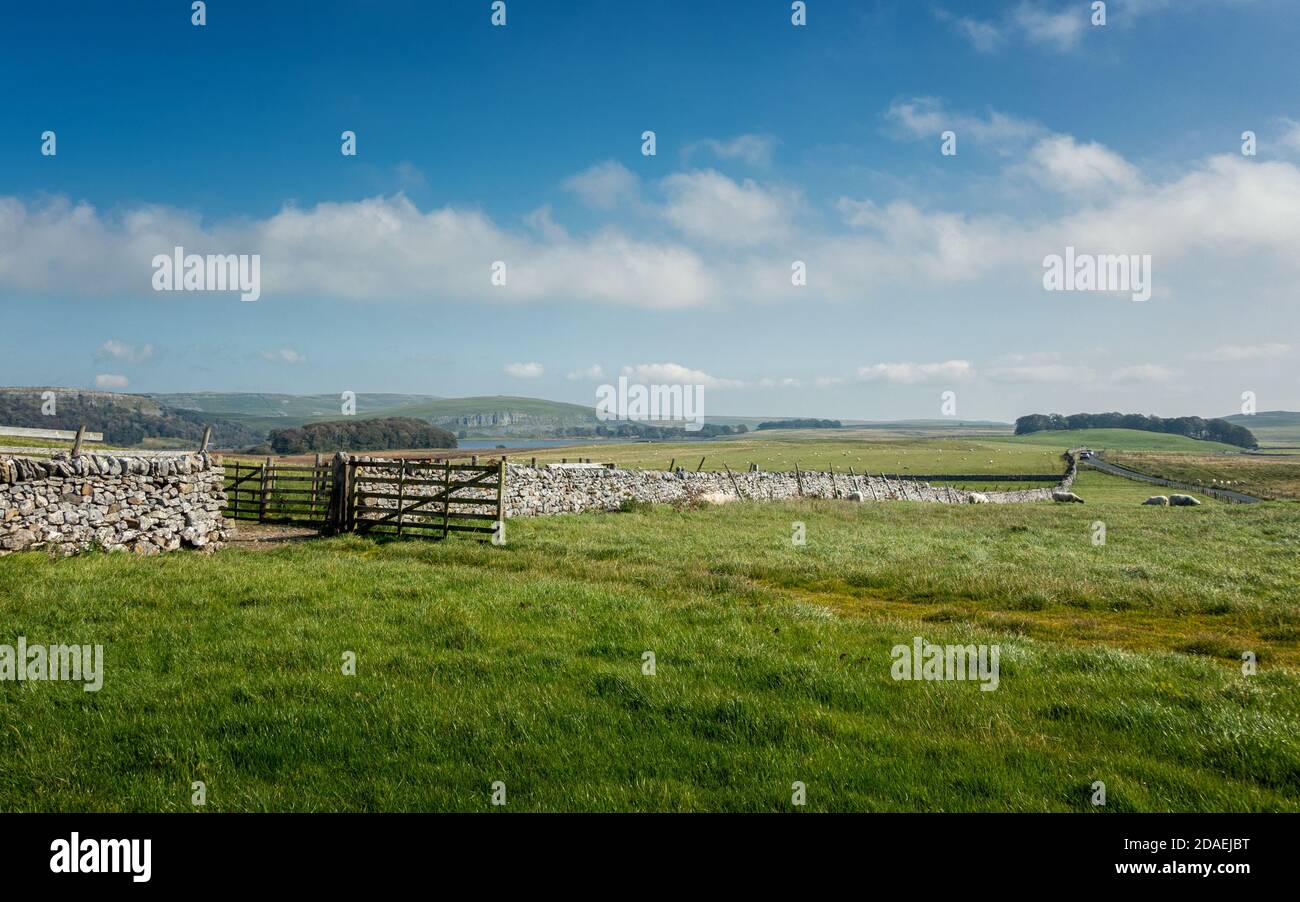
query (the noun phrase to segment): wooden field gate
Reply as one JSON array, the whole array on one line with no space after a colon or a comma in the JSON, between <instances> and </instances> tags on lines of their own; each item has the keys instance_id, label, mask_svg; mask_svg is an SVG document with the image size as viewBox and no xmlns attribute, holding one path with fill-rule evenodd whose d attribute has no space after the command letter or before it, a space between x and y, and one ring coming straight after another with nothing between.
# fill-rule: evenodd
<instances>
[{"instance_id":1,"label":"wooden field gate","mask_svg":"<svg viewBox=\"0 0 1300 902\"><path fill-rule=\"evenodd\" d=\"M235 520L251 520L264 523L306 526L327 529L335 486L335 469L331 463L323 463L318 455L315 465L294 465L274 463L270 457L260 464L233 461L225 462L227 505L224 515Z\"/></svg>"},{"instance_id":2,"label":"wooden field gate","mask_svg":"<svg viewBox=\"0 0 1300 902\"><path fill-rule=\"evenodd\" d=\"M280 465L269 459L260 464L232 463L226 465L228 505L226 515L235 519L314 527L326 532L354 532L378 535L442 539L454 533L476 534L488 540L503 530L506 469L505 458L485 464L423 459L371 459L339 454L327 463L318 458L315 465Z\"/></svg>"}]
</instances>

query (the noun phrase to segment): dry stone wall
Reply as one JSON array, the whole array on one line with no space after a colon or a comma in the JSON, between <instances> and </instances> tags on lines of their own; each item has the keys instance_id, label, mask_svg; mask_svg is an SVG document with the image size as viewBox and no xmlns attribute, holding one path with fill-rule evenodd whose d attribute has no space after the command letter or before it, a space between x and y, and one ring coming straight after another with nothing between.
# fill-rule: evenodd
<instances>
[{"instance_id":1,"label":"dry stone wall","mask_svg":"<svg viewBox=\"0 0 1300 902\"><path fill-rule=\"evenodd\" d=\"M543 466L537 467L509 465L505 499L507 517L520 517L619 509L625 502L682 503L736 500L778 501L802 497L837 498L870 501L910 500L937 503L971 503L973 493L948 487L883 477L825 473L678 471L621 470L602 467ZM1052 492L1070 488L1074 481L1075 463L1072 457L1060 484L1054 487L980 494L991 503L1021 503L1051 500Z\"/></svg>"},{"instance_id":2,"label":"dry stone wall","mask_svg":"<svg viewBox=\"0 0 1300 902\"><path fill-rule=\"evenodd\" d=\"M64 555L93 548L151 554L187 547L212 547L229 537L222 515L224 470L206 453L154 457L84 454L73 457L61 452L46 460L21 457L0 457L0 554L39 548Z\"/></svg>"}]
</instances>

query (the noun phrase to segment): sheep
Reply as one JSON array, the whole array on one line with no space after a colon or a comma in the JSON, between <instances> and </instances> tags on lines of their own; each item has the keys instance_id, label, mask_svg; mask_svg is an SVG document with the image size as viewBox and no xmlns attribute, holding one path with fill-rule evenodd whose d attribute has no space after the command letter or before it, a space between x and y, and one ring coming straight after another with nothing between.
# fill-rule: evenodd
<instances>
[{"instance_id":1,"label":"sheep","mask_svg":"<svg viewBox=\"0 0 1300 902\"><path fill-rule=\"evenodd\" d=\"M1147 505L1168 506L1170 503L1170 499L1166 496L1162 495L1158 495L1147 498L1142 504Z\"/></svg>"},{"instance_id":2,"label":"sheep","mask_svg":"<svg viewBox=\"0 0 1300 902\"><path fill-rule=\"evenodd\" d=\"M1085 503L1083 499L1075 493L1067 491L1054 491L1051 496L1053 501L1060 503Z\"/></svg>"},{"instance_id":3,"label":"sheep","mask_svg":"<svg viewBox=\"0 0 1300 902\"><path fill-rule=\"evenodd\" d=\"M990 503L989 498L984 494L976 492L971 492L968 496L967 503L976 504L985 504Z\"/></svg>"},{"instance_id":4,"label":"sheep","mask_svg":"<svg viewBox=\"0 0 1300 902\"><path fill-rule=\"evenodd\" d=\"M1169 499L1171 506L1198 506L1202 503L1193 496L1182 494L1172 494Z\"/></svg>"},{"instance_id":5,"label":"sheep","mask_svg":"<svg viewBox=\"0 0 1300 902\"><path fill-rule=\"evenodd\" d=\"M858 491L852 491L847 496L847 500L857 502L863 502L865 499L862 492Z\"/></svg>"}]
</instances>

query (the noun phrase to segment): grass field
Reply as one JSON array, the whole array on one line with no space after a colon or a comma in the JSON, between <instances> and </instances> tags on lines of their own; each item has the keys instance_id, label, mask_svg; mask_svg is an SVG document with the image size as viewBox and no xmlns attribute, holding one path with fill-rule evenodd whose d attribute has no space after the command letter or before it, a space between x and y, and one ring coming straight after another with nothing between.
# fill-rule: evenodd
<instances>
[{"instance_id":1,"label":"grass field","mask_svg":"<svg viewBox=\"0 0 1300 902\"><path fill-rule=\"evenodd\" d=\"M1060 474L1065 468L1060 449L1036 444L1023 444L995 439L881 437L875 434L836 430L833 436L811 433L788 433L784 435L748 435L707 442L649 443L591 445L527 452L526 459L537 458L540 464L585 458L632 468L667 469L671 462L694 471L704 457L704 470L745 470L752 461L764 470L792 471L796 465L805 470L826 472L830 467L843 474L852 466L856 473L921 474L943 473L958 474Z\"/></svg>"},{"instance_id":2,"label":"grass field","mask_svg":"<svg viewBox=\"0 0 1300 902\"><path fill-rule=\"evenodd\" d=\"M1121 499L1085 505L964 506L807 502L512 521L504 548L467 542L378 544L352 536L261 550L144 558L92 555L60 561L33 553L0 558L1 641L103 643L107 675L99 694L66 683L0 683L0 810L189 810L191 780L207 782L209 810L489 810L489 784L505 781L510 810L788 810L792 781L807 783L809 810L1085 810L1092 781L1107 783L1108 810L1300 810L1300 616L1295 593L1300 551L1300 510L1282 504L1155 510ZM1002 679L996 692L980 692L977 684L893 682L889 649L920 635L928 641L999 643ZM1243 677L1238 662L1243 649L1259 654L1260 673ZM357 675L340 673L345 651L357 653ZM790 543L794 521L806 523L807 545ZM1108 525L1104 547L1090 541L1097 519ZM641 673L646 650L656 655L656 675Z\"/></svg>"},{"instance_id":3,"label":"grass field","mask_svg":"<svg viewBox=\"0 0 1300 902\"><path fill-rule=\"evenodd\" d=\"M1300 455L1203 455L1180 453L1129 452L1111 452L1106 455L1108 461L1154 476L1204 485L1221 485L1265 499L1300 500Z\"/></svg>"}]
</instances>

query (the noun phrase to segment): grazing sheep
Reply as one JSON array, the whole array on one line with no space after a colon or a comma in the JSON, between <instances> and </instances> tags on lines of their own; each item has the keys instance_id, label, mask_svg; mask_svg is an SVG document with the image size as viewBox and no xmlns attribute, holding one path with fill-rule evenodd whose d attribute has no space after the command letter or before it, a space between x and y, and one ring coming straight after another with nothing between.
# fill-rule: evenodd
<instances>
[{"instance_id":1,"label":"grazing sheep","mask_svg":"<svg viewBox=\"0 0 1300 902\"><path fill-rule=\"evenodd\" d=\"M976 492L971 492L968 497L968 503L975 504L985 504L990 503L989 498L984 494Z\"/></svg>"},{"instance_id":2,"label":"grazing sheep","mask_svg":"<svg viewBox=\"0 0 1300 902\"><path fill-rule=\"evenodd\" d=\"M1202 503L1192 496L1183 494L1172 494L1169 499L1171 506L1198 506Z\"/></svg>"},{"instance_id":3,"label":"grazing sheep","mask_svg":"<svg viewBox=\"0 0 1300 902\"><path fill-rule=\"evenodd\" d=\"M1083 499L1075 493L1067 491L1054 491L1051 496L1053 501L1060 503L1085 503Z\"/></svg>"},{"instance_id":4,"label":"grazing sheep","mask_svg":"<svg viewBox=\"0 0 1300 902\"><path fill-rule=\"evenodd\" d=\"M863 502L865 499L862 492L858 491L852 491L847 496L847 500L857 502Z\"/></svg>"},{"instance_id":5,"label":"grazing sheep","mask_svg":"<svg viewBox=\"0 0 1300 902\"><path fill-rule=\"evenodd\" d=\"M1147 505L1168 506L1170 503L1170 499L1166 496L1162 495L1158 495L1147 498L1142 504Z\"/></svg>"}]
</instances>

